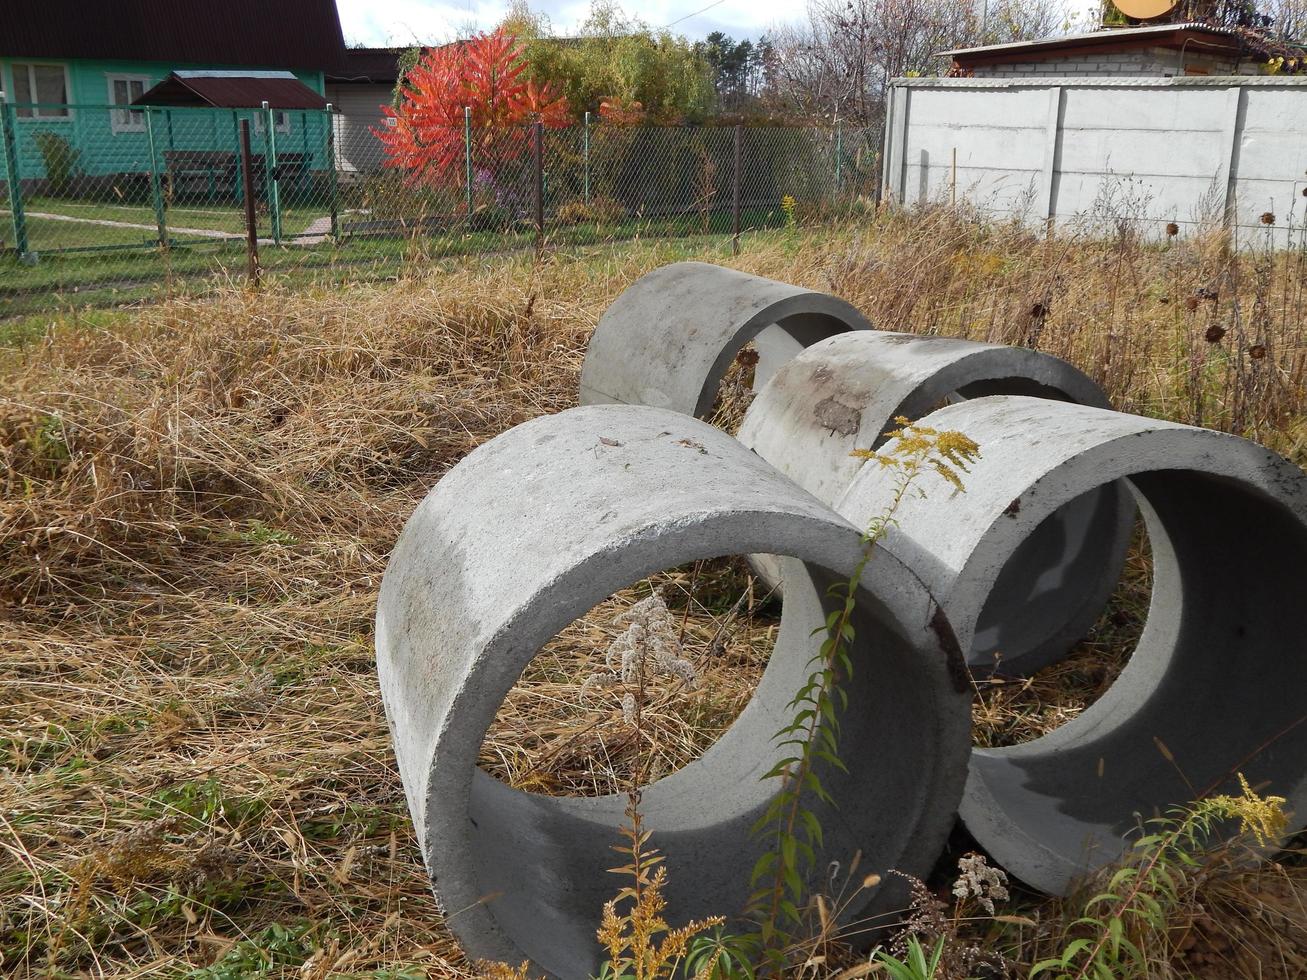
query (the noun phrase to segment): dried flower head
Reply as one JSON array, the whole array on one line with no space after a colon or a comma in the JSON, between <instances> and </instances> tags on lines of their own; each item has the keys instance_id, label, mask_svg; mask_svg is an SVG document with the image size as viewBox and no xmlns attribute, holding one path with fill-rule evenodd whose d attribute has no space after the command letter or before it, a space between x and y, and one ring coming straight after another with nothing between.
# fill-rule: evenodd
<instances>
[{"instance_id":1,"label":"dried flower head","mask_svg":"<svg viewBox=\"0 0 1307 980\"><path fill-rule=\"evenodd\" d=\"M1243 793L1236 797L1225 795L1216 796L1209 799L1207 805L1230 818L1240 819L1242 832L1251 834L1259 845L1273 844L1279 841L1288 826L1288 816L1284 809L1287 799L1277 796L1261 796L1252 789L1243 773L1239 773L1238 777Z\"/></svg>"},{"instance_id":2,"label":"dried flower head","mask_svg":"<svg viewBox=\"0 0 1307 980\"><path fill-rule=\"evenodd\" d=\"M1178 235L1180 229L1177 223L1173 222L1169 222L1165 227L1165 229L1167 236L1172 237Z\"/></svg>"},{"instance_id":3,"label":"dried flower head","mask_svg":"<svg viewBox=\"0 0 1307 980\"><path fill-rule=\"evenodd\" d=\"M1274 225L1276 222L1276 215L1272 212L1265 212L1260 217L1260 222L1265 225Z\"/></svg>"},{"instance_id":4,"label":"dried flower head","mask_svg":"<svg viewBox=\"0 0 1307 980\"><path fill-rule=\"evenodd\" d=\"M1188 296L1185 301L1185 306L1190 312L1197 310L1200 302L1197 296Z\"/></svg>"},{"instance_id":5,"label":"dried flower head","mask_svg":"<svg viewBox=\"0 0 1307 980\"><path fill-rule=\"evenodd\" d=\"M995 901L1005 901L1010 897L1007 887L1007 877L1001 869L989 867L983 854L967 854L958 861L959 874L951 893L961 901L973 898L988 915L993 915L995 911Z\"/></svg>"},{"instance_id":6,"label":"dried flower head","mask_svg":"<svg viewBox=\"0 0 1307 980\"><path fill-rule=\"evenodd\" d=\"M959 431L942 431L915 423L905 417L895 417L894 422L899 427L885 434L891 441L884 451L854 450L850 455L878 463L884 467L897 470L906 479L910 480L924 470L931 469L961 493L964 489L962 476L969 472L970 464L980 457L979 445Z\"/></svg>"},{"instance_id":7,"label":"dried flower head","mask_svg":"<svg viewBox=\"0 0 1307 980\"><path fill-rule=\"evenodd\" d=\"M679 679L690 690L698 686L699 677L693 665L684 657L677 623L661 595L655 593L633 605L614 618L614 625L627 628L610 643L605 652L605 670L590 674L582 685L582 698L593 688L638 684L642 670L647 676L667 676ZM633 721L635 714L635 695L628 690L623 697L623 712L628 721Z\"/></svg>"},{"instance_id":8,"label":"dried flower head","mask_svg":"<svg viewBox=\"0 0 1307 980\"><path fill-rule=\"evenodd\" d=\"M1210 343L1217 343L1222 340L1226 333L1226 328L1220 325L1211 325L1205 332L1205 339Z\"/></svg>"}]
</instances>

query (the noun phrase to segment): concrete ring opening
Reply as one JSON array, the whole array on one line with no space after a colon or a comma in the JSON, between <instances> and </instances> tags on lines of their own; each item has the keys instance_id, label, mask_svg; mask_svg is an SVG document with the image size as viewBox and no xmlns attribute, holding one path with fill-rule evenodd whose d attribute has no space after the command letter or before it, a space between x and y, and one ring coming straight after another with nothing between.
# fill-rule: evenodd
<instances>
[{"instance_id":1,"label":"concrete ring opening","mask_svg":"<svg viewBox=\"0 0 1307 980\"><path fill-rule=\"evenodd\" d=\"M760 589L742 555L698 560L659 572L611 595L567 626L538 651L498 711L479 753L478 767L509 786L542 795L592 797L620 793L664 777L700 758L728 729L752 697L774 649L780 624L781 601Z\"/></svg>"},{"instance_id":2,"label":"concrete ring opening","mask_svg":"<svg viewBox=\"0 0 1307 980\"><path fill-rule=\"evenodd\" d=\"M706 263L680 262L661 267L633 282L605 311L591 337L582 371L579 395L580 405L625 404L664 408L703 418L711 417L722 382L737 355L751 342L759 355L753 370L753 387L756 391L787 361L810 345L844 332L870 330L870 324L856 308L837 297Z\"/></svg>"},{"instance_id":3,"label":"concrete ring opening","mask_svg":"<svg viewBox=\"0 0 1307 980\"><path fill-rule=\"evenodd\" d=\"M852 518L864 516L846 511L840 499L865 463L852 450L880 448L898 416L916 420L947 404L994 395L1018 395L1108 408L1106 394L1082 372L1060 359L1027 349L912 334L865 331L837 336L810 346L781 367L750 406L739 439L814 495ZM1135 514L1132 498L1122 487L1109 486L1089 492L1052 515L1031 536L995 588L966 654L972 672L1026 675L1060 659L1092 625L1119 578ZM776 569L765 555L751 562L765 584L777 583Z\"/></svg>"},{"instance_id":4,"label":"concrete ring opening","mask_svg":"<svg viewBox=\"0 0 1307 980\"><path fill-rule=\"evenodd\" d=\"M1018 878L1049 893L1066 894L1088 874L1119 858L1140 821L1212 794L1240 792L1239 773L1261 791L1287 797L1293 833L1307 822L1307 657L1301 656L1301 569L1307 565L1307 479L1299 468L1260 446L1233 436L1129 415L1024 398L991 397L949 407L929 416L929 424L965 431L985 448L963 495L905 508L891 542L935 591L965 646L1001 570L1046 516L1090 490L1125 480L1145 520L1154 558L1152 598L1142 636L1115 683L1092 705L1052 733L1016 746L974 750L961 817L978 842ZM860 476L863 503L872 507L880 492ZM1020 500L1016 514L1006 504Z\"/></svg>"},{"instance_id":5,"label":"concrete ring opening","mask_svg":"<svg viewBox=\"0 0 1307 980\"><path fill-rule=\"evenodd\" d=\"M622 406L577 409L523 424L478 449L447 474L419 507L398 541L382 587L377 626L378 669L399 767L433 886L452 928L472 956L517 962L525 958L560 978L593 974L599 965L594 916L622 883L607 870L617 865L625 796L551 797L514 790L476 768L477 752L503 698L541 645L612 592L666 568L705 558L764 549L793 557L776 647L754 695L735 722L700 759L646 787L640 811L670 869L669 900L679 919L740 912L747 898L751 868L766 846L749 831L777 786L760 778L781 756L771 737L787 720L786 706L805 678L831 603L826 589L852 572L861 552L859 532L724 434L686 415ZM864 871L925 873L938 854L954 819L969 749L969 690L956 646L928 591L886 550L868 566L857 603L850 704L842 719L841 752L849 772L822 769L821 778L837 805L810 802L826 833L814 873L861 852ZM845 915L889 912L905 904L894 877L882 888L861 893ZM506 527L521 541L505 548ZM509 474L518 492L505 493Z\"/></svg>"}]
</instances>

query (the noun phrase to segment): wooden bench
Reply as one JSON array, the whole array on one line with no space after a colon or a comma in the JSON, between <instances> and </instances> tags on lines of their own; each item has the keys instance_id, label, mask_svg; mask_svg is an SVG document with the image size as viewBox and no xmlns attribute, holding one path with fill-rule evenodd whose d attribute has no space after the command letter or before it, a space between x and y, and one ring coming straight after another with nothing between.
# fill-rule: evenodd
<instances>
[{"instance_id":1,"label":"wooden bench","mask_svg":"<svg viewBox=\"0 0 1307 980\"><path fill-rule=\"evenodd\" d=\"M220 194L229 195L236 191L238 179L238 163L236 154L228 151L190 150L165 150L163 154L168 177L174 194L186 194L194 191L198 182L210 199Z\"/></svg>"}]
</instances>

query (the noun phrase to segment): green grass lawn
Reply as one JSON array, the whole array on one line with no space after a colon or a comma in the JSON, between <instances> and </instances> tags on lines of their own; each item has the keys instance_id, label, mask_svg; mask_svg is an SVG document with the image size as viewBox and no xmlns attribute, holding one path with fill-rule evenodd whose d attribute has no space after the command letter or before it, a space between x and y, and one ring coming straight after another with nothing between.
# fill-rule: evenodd
<instances>
[{"instance_id":1,"label":"green grass lawn","mask_svg":"<svg viewBox=\"0 0 1307 980\"><path fill-rule=\"evenodd\" d=\"M121 203L71 200L36 196L25 201L30 248L38 252L59 249L132 244L157 240L157 217L151 202ZM246 230L244 206L231 200L209 204L198 202L182 202L165 208L165 220L171 238L183 240L202 239L208 236L188 234L187 230L243 235ZM329 203L295 200L282 205L283 232L290 236L303 234L314 221L331 213ZM272 235L266 207L261 204L257 218L259 234L266 237ZM96 223L109 221L142 226L138 228L120 228ZM12 217L8 210L0 210L0 228L8 224ZM57 215L61 218L45 218L38 215ZM12 235L5 229L3 238Z\"/></svg>"},{"instance_id":2,"label":"green grass lawn","mask_svg":"<svg viewBox=\"0 0 1307 980\"><path fill-rule=\"evenodd\" d=\"M174 239L174 247L164 253L154 245L154 236L143 230L29 218L31 247L39 259L28 266L11 257L0 257L0 317L12 317L74 307L112 306L165 294L201 292L212 283L244 279L247 261L243 239ZM407 266L441 258L506 252L534 248L537 235L529 225L506 230L467 231L457 228L408 237L355 235L337 245L327 242L310 246L291 243L279 248L266 244L260 248L260 264L268 274L337 279L372 279L397 275ZM730 214L693 215L599 224L591 222L553 227L546 236L549 247L569 247L646 238L686 239L730 234ZM759 210L742 214L742 227L754 230L777 226L784 221L775 213ZM153 215L152 211L122 205L95 205L97 215ZM309 223L306 212L294 212L285 226L288 237ZM51 252L52 248L75 245L100 251Z\"/></svg>"}]
</instances>

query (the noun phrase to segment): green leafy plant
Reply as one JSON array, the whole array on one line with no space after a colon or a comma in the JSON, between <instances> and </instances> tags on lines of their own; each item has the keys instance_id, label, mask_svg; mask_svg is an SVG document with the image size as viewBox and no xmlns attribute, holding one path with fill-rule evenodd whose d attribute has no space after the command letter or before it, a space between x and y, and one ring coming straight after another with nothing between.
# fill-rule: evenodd
<instances>
[{"instance_id":1,"label":"green leafy plant","mask_svg":"<svg viewBox=\"0 0 1307 980\"><path fill-rule=\"evenodd\" d=\"M806 893L804 880L814 863L823 838L821 823L805 802L811 797L833 806L834 801L821 782L818 770L821 764L843 771L847 770L839 755L840 716L849 706L844 685L854 670L848 647L854 639L853 620L861 578L879 543L892 526L900 504L925 472L934 472L961 491L962 476L979 453L977 444L959 432L935 430L898 417L885 452L858 451L853 455L895 472L894 494L884 512L873 519L863 537L863 555L849 579L835 584L827 593L834 607L825 621L823 642L811 662L811 673L788 706L795 714L774 738L783 756L764 777L778 779L782 785L754 827L754 833L772 838L772 846L758 859L752 872L750 909L758 923L764 958L771 971L783 971L796 929L802 924Z\"/></svg>"},{"instance_id":2,"label":"green leafy plant","mask_svg":"<svg viewBox=\"0 0 1307 980\"><path fill-rule=\"evenodd\" d=\"M68 138L56 132L43 130L33 133L32 137L41 155L46 175L46 179L52 191L57 194L71 190L74 181L78 174L78 162L80 153Z\"/></svg>"},{"instance_id":3,"label":"green leafy plant","mask_svg":"<svg viewBox=\"0 0 1307 980\"><path fill-rule=\"evenodd\" d=\"M313 952L313 945L307 934L309 930L305 923L289 927L274 923L256 935L237 943L212 965L186 973L187 980L248 980L248 978L282 976L304 963Z\"/></svg>"},{"instance_id":4,"label":"green leafy plant","mask_svg":"<svg viewBox=\"0 0 1307 980\"><path fill-rule=\"evenodd\" d=\"M719 926L711 931L697 935L690 942L686 958L686 970L693 975L702 976L707 980L755 980L756 972L753 966L753 959L757 954L756 938L752 936L743 936L727 932L723 926Z\"/></svg>"},{"instance_id":5,"label":"green leafy plant","mask_svg":"<svg viewBox=\"0 0 1307 980\"><path fill-rule=\"evenodd\" d=\"M1252 790L1242 773L1238 776L1243 791L1240 796L1216 795L1152 822L1155 832L1142 835L1134 842L1124 861L1110 874L1104 887L1084 903L1083 914L1071 923L1060 954L1036 963L1029 976L1049 975L1060 980L1109 980L1116 977L1149 975L1150 964L1167 955L1170 911L1181 903L1186 882L1204 866L1204 858L1223 823L1238 819L1242 834L1259 848L1276 843L1287 826L1284 797L1262 796ZM1216 849L1205 860L1210 863L1224 849Z\"/></svg>"},{"instance_id":6,"label":"green leafy plant","mask_svg":"<svg viewBox=\"0 0 1307 980\"><path fill-rule=\"evenodd\" d=\"M797 201L791 194L785 194L781 199L780 207L784 218L785 228L788 230L793 230L797 228Z\"/></svg>"},{"instance_id":7,"label":"green leafy plant","mask_svg":"<svg viewBox=\"0 0 1307 980\"><path fill-rule=\"evenodd\" d=\"M877 953L875 960L894 980L933 980L939 968L945 946L943 937L937 942L928 958L924 947L920 940L914 938L909 941L906 955L900 959L883 950Z\"/></svg>"}]
</instances>

